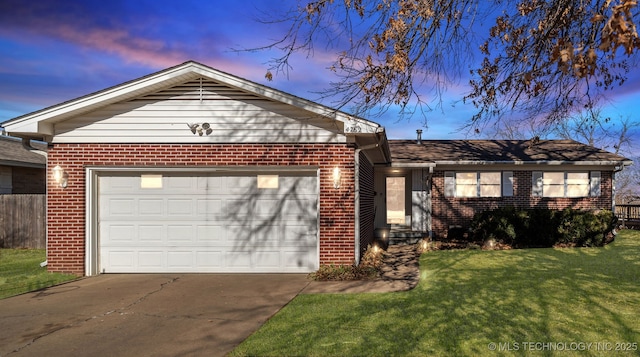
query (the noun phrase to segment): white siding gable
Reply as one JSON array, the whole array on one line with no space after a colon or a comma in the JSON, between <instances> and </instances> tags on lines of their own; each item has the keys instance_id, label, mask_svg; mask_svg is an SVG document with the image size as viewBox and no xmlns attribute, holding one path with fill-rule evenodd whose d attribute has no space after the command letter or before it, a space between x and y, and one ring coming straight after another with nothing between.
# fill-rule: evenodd
<instances>
[{"instance_id":1,"label":"white siding gable","mask_svg":"<svg viewBox=\"0 0 640 357\"><path fill-rule=\"evenodd\" d=\"M288 104L264 98L248 92L204 78L194 80L130 100L110 105L74 118L58 122L54 126L54 143L232 143L249 142L253 143L276 142L282 143L301 142L345 142L344 123ZM208 123L211 129L210 134L193 134L188 125Z\"/></svg>"}]
</instances>

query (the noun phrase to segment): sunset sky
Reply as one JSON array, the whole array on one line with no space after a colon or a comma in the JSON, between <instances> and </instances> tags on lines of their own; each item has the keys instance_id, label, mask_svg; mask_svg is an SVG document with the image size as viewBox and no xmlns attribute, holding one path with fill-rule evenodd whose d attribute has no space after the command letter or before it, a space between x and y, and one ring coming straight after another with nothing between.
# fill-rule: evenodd
<instances>
[{"instance_id":1,"label":"sunset sky","mask_svg":"<svg viewBox=\"0 0 640 357\"><path fill-rule=\"evenodd\" d=\"M266 62L274 52L235 52L231 49L250 48L265 45L283 35L286 26L260 23L255 19L263 16L262 12L273 14L295 4L295 0L253 0L249 1L217 0L113 0L105 1L1 0L0 5L0 122L52 105L131 80L190 60L194 60L218 69L310 100L319 101L317 92L328 87L330 81L336 79L328 69L335 55L335 50L325 51L324 46L316 46L313 57L296 56L290 76L277 76L270 82L265 80ZM473 107L458 102L468 90L465 79L450 87L444 98L442 109L427 114L429 129L422 128L422 119L417 117L409 121L398 121L393 112L370 119L386 126L388 138L414 138L416 129L424 129L423 137L429 139L454 139L469 138L466 131L458 130L474 114ZM616 91L605 114L615 119L629 116L640 121L637 108L640 97L640 76L633 70L628 84ZM640 133L635 132L636 143L640 142ZM319 102L331 106L330 102Z\"/></svg>"}]
</instances>

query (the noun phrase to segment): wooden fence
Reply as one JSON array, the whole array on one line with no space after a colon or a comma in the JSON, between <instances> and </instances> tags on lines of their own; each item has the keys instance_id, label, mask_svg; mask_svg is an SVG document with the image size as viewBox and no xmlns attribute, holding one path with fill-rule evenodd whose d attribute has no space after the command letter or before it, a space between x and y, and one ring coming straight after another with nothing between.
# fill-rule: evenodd
<instances>
[{"instance_id":1,"label":"wooden fence","mask_svg":"<svg viewBox=\"0 0 640 357\"><path fill-rule=\"evenodd\" d=\"M46 195L42 194L10 194L6 195L0 195L0 248L33 248L44 249L46 246Z\"/></svg>"},{"instance_id":2,"label":"wooden fence","mask_svg":"<svg viewBox=\"0 0 640 357\"><path fill-rule=\"evenodd\" d=\"M640 205L636 204L617 204L615 207L615 214L619 219L619 223L624 226L633 227L640 227Z\"/></svg>"}]
</instances>

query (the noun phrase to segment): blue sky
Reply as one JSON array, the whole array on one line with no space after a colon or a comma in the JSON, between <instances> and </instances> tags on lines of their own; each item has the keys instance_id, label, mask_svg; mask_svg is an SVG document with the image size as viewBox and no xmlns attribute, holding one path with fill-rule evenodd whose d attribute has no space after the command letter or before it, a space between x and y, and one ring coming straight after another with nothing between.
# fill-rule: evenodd
<instances>
[{"instance_id":1,"label":"blue sky","mask_svg":"<svg viewBox=\"0 0 640 357\"><path fill-rule=\"evenodd\" d=\"M256 21L265 12L272 14L295 4L295 0L180 0L111 0L107 1L1 0L0 5L0 122L49 106L137 78L189 60L194 60L229 73L318 102L318 92L327 87L334 78L328 69L335 54L317 45L313 57L296 56L289 77L277 76L269 83L264 77L267 67L265 63L275 53L265 52L233 52L234 48L249 48L268 44L282 35L286 29L283 25L263 24ZM464 79L458 84L452 85L443 98L442 110L437 109L427 114L428 128L424 128L421 117L399 121L392 112L370 119L386 126L388 138L414 138L416 129L424 129L423 139L455 139L468 138L467 132L459 129L474 113L472 106L460 104L459 99L467 90ZM638 120L635 108L640 97L640 84L632 78L627 85L616 91L604 113L615 119L629 116ZM636 133L636 143L640 141L640 133ZM330 101L321 102L331 107Z\"/></svg>"}]
</instances>

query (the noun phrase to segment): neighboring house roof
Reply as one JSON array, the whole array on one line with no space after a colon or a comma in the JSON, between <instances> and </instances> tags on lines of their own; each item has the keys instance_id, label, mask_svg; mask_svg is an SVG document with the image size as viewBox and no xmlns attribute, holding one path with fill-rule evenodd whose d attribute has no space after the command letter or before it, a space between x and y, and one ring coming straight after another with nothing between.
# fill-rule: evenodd
<instances>
[{"instance_id":1,"label":"neighboring house roof","mask_svg":"<svg viewBox=\"0 0 640 357\"><path fill-rule=\"evenodd\" d=\"M46 165L46 156L26 149L22 144L21 139L4 136L0 136L0 165L7 166L32 167L44 168ZM37 149L46 152L47 147L45 143L39 143L33 144L32 145Z\"/></svg>"},{"instance_id":2,"label":"neighboring house roof","mask_svg":"<svg viewBox=\"0 0 640 357\"><path fill-rule=\"evenodd\" d=\"M431 163L431 166L440 165L507 164L566 164L597 165L631 165L631 161L625 157L570 140L537 140L423 140L419 143L415 140L389 140L391 155L394 166L410 166L422 163Z\"/></svg>"}]
</instances>

